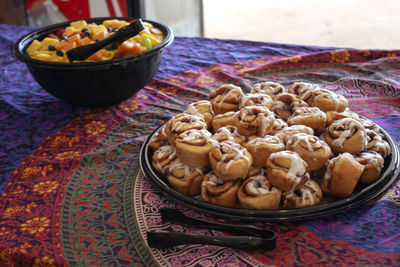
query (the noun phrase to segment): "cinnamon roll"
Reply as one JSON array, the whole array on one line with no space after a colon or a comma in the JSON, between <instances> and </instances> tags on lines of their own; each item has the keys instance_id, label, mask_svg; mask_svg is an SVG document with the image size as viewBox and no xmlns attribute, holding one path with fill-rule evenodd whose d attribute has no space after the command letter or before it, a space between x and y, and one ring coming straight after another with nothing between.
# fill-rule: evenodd
<instances>
[{"instance_id":1,"label":"cinnamon roll","mask_svg":"<svg viewBox=\"0 0 400 267\"><path fill-rule=\"evenodd\" d=\"M214 110L215 114L220 114L225 113L231 111L237 111L239 108L239 100L243 93L241 88L232 84L225 84L210 92L210 101Z\"/></svg>"},{"instance_id":2,"label":"cinnamon roll","mask_svg":"<svg viewBox=\"0 0 400 267\"><path fill-rule=\"evenodd\" d=\"M252 156L253 160L253 167L261 167L265 166L266 162L270 155L272 153L284 150L285 146L278 137L269 135L262 137L257 137L253 138L245 143L244 142L244 146L249 152Z\"/></svg>"},{"instance_id":3,"label":"cinnamon roll","mask_svg":"<svg viewBox=\"0 0 400 267\"><path fill-rule=\"evenodd\" d=\"M177 158L176 151L175 147L168 145L164 145L166 146L162 146L155 151L152 157L152 166L160 173L164 175L167 174L168 169L171 162L175 160Z\"/></svg>"},{"instance_id":4,"label":"cinnamon roll","mask_svg":"<svg viewBox=\"0 0 400 267\"><path fill-rule=\"evenodd\" d=\"M185 195L194 196L200 194L201 190L201 184L203 180L203 175L206 169L207 168L193 168L183 164L179 159L174 159L176 160L172 161L168 168L168 173L167 177L168 181L172 188Z\"/></svg>"},{"instance_id":5,"label":"cinnamon roll","mask_svg":"<svg viewBox=\"0 0 400 267\"><path fill-rule=\"evenodd\" d=\"M261 136L272 133L272 128L274 124L275 119L274 115L268 108L257 106L246 106L235 113L234 120L234 124L237 128L239 133L243 135L248 136L254 135Z\"/></svg>"},{"instance_id":6,"label":"cinnamon roll","mask_svg":"<svg viewBox=\"0 0 400 267\"><path fill-rule=\"evenodd\" d=\"M279 118L275 118L274 124L272 128L272 133L274 134L286 127L289 125L283 120Z\"/></svg>"},{"instance_id":7,"label":"cinnamon roll","mask_svg":"<svg viewBox=\"0 0 400 267\"><path fill-rule=\"evenodd\" d=\"M152 135L151 139L150 137L149 145L152 149L154 151L161 147L161 146L168 145L169 145L169 142L167 137L165 133L165 126L166 125L162 126L161 130Z\"/></svg>"},{"instance_id":8,"label":"cinnamon roll","mask_svg":"<svg viewBox=\"0 0 400 267\"><path fill-rule=\"evenodd\" d=\"M284 150L285 151L276 152L271 154L266 163L267 176L272 185L284 191L293 191L303 186L310 178L307 164L297 153L292 151Z\"/></svg>"},{"instance_id":9,"label":"cinnamon roll","mask_svg":"<svg viewBox=\"0 0 400 267\"><path fill-rule=\"evenodd\" d=\"M266 107L271 110L273 102L272 98L268 95L256 93L257 94L245 94L240 97L239 102L239 109L240 109L246 106L259 106Z\"/></svg>"},{"instance_id":10,"label":"cinnamon roll","mask_svg":"<svg viewBox=\"0 0 400 267\"><path fill-rule=\"evenodd\" d=\"M308 107L308 104L302 100L298 98L297 97L296 95L288 93L283 93L278 95L277 95L273 104L272 109L278 116L285 120L287 120L293 113L295 108L300 107Z\"/></svg>"},{"instance_id":11,"label":"cinnamon roll","mask_svg":"<svg viewBox=\"0 0 400 267\"><path fill-rule=\"evenodd\" d=\"M179 134L175 142L176 152L178 157L182 163L191 167L205 167L209 165L209 153L213 147L217 142L212 136L210 132L204 129L200 130L192 129Z\"/></svg>"},{"instance_id":12,"label":"cinnamon roll","mask_svg":"<svg viewBox=\"0 0 400 267\"><path fill-rule=\"evenodd\" d=\"M285 90L284 86L278 83L269 81L270 82L264 82L258 83L253 85L253 87L250 92L251 94L258 93L268 95L273 99L279 94L283 93Z\"/></svg>"},{"instance_id":13,"label":"cinnamon roll","mask_svg":"<svg viewBox=\"0 0 400 267\"><path fill-rule=\"evenodd\" d=\"M366 147L367 143L366 133L364 128L361 123L354 119L350 118L346 118L333 122L326 130L323 135L323 138L331 148L334 153L339 153L348 152L352 154L358 154Z\"/></svg>"},{"instance_id":14,"label":"cinnamon roll","mask_svg":"<svg viewBox=\"0 0 400 267\"><path fill-rule=\"evenodd\" d=\"M212 121L212 127L216 132L219 128L231 125L235 124L234 123L235 112L233 111L225 113L221 114L215 115Z\"/></svg>"},{"instance_id":15,"label":"cinnamon roll","mask_svg":"<svg viewBox=\"0 0 400 267\"><path fill-rule=\"evenodd\" d=\"M348 106L348 102L346 98L341 95L337 95L337 94L326 89L320 89L313 92L313 97L310 105L316 107L320 108L321 110L325 112L330 111L334 111L343 112Z\"/></svg>"},{"instance_id":16,"label":"cinnamon roll","mask_svg":"<svg viewBox=\"0 0 400 267\"><path fill-rule=\"evenodd\" d=\"M335 196L342 197L347 197L351 195L359 180L364 169L364 166L355 160L353 156L349 153L345 152L345 153L340 154L336 157L329 160L327 166L327 168L324 177L323 183L321 187L323 191Z\"/></svg>"},{"instance_id":17,"label":"cinnamon roll","mask_svg":"<svg viewBox=\"0 0 400 267\"><path fill-rule=\"evenodd\" d=\"M184 113L201 117L205 121L207 125L207 129L211 129L211 123L215 115L210 101L206 100L201 100L196 102L189 104L183 112Z\"/></svg>"},{"instance_id":18,"label":"cinnamon roll","mask_svg":"<svg viewBox=\"0 0 400 267\"><path fill-rule=\"evenodd\" d=\"M290 125L292 126L285 127L281 130L275 133L274 135L276 136L286 145L289 138L293 135L299 133L304 133L312 135L314 135L314 133L313 129L307 126L303 125Z\"/></svg>"},{"instance_id":19,"label":"cinnamon roll","mask_svg":"<svg viewBox=\"0 0 400 267\"><path fill-rule=\"evenodd\" d=\"M303 82L294 82L290 88L289 87L288 93L294 94L295 95L300 99L308 103L310 102L314 95L314 91L320 90L320 87L316 84L307 83Z\"/></svg>"},{"instance_id":20,"label":"cinnamon roll","mask_svg":"<svg viewBox=\"0 0 400 267\"><path fill-rule=\"evenodd\" d=\"M282 192L277 188L271 185L265 176L260 175L254 176L248 178L243 182L238 191L238 199L241 206L246 209L267 210L274 210L278 209L280 203Z\"/></svg>"},{"instance_id":21,"label":"cinnamon roll","mask_svg":"<svg viewBox=\"0 0 400 267\"><path fill-rule=\"evenodd\" d=\"M321 140L315 136L303 133L299 133L291 136L288 141L286 145L286 149L298 153L301 158L306 162L308 166L310 171L315 171L323 168L327 160L332 157L332 153L330 147L322 140Z\"/></svg>"},{"instance_id":22,"label":"cinnamon roll","mask_svg":"<svg viewBox=\"0 0 400 267\"><path fill-rule=\"evenodd\" d=\"M384 158L388 156L389 155L391 151L390 146L388 142L384 140L380 134L373 130L366 130L367 142L367 148L366 150L374 151L380 154Z\"/></svg>"},{"instance_id":23,"label":"cinnamon roll","mask_svg":"<svg viewBox=\"0 0 400 267\"><path fill-rule=\"evenodd\" d=\"M195 129L199 130L206 129L207 125L203 119L197 116L192 115L188 114L181 113L173 117L168 121L167 122L165 126L165 134L167 137L170 145L175 145L175 140L179 134L191 129Z\"/></svg>"},{"instance_id":24,"label":"cinnamon roll","mask_svg":"<svg viewBox=\"0 0 400 267\"><path fill-rule=\"evenodd\" d=\"M214 133L213 138L219 142L228 141L232 141L236 143L242 144L246 141L246 137L242 135L238 132L236 127L232 125L227 125L229 126L222 127L220 128Z\"/></svg>"},{"instance_id":25,"label":"cinnamon roll","mask_svg":"<svg viewBox=\"0 0 400 267\"><path fill-rule=\"evenodd\" d=\"M326 114L318 108L316 107L299 107L294 109L292 116L287 119L288 126L289 125L304 125L309 127L313 129L316 134L318 134L322 132L325 128L326 120Z\"/></svg>"},{"instance_id":26,"label":"cinnamon roll","mask_svg":"<svg viewBox=\"0 0 400 267\"><path fill-rule=\"evenodd\" d=\"M358 162L364 166L364 169L362 174L360 178L360 181L367 184L372 183L376 181L380 174L384 164L384 160L382 156L378 153L374 151L365 151L367 152L362 152L355 157L355 158Z\"/></svg>"},{"instance_id":27,"label":"cinnamon roll","mask_svg":"<svg viewBox=\"0 0 400 267\"><path fill-rule=\"evenodd\" d=\"M322 198L322 192L320 186L316 182L312 180L308 180L302 187L294 191L290 191L283 193L283 203L284 207L288 209L292 209L308 207L316 205L320 203Z\"/></svg>"},{"instance_id":28,"label":"cinnamon roll","mask_svg":"<svg viewBox=\"0 0 400 267\"><path fill-rule=\"evenodd\" d=\"M204 176L203 181L201 185L201 195L203 200L207 202L222 206L230 207L234 207L237 202L237 192L240 186L241 180L231 181L225 181L217 176L212 172L210 172Z\"/></svg>"},{"instance_id":29,"label":"cinnamon roll","mask_svg":"<svg viewBox=\"0 0 400 267\"><path fill-rule=\"evenodd\" d=\"M380 130L378 126L372 121L368 119L364 118L359 118L359 120L363 126L366 130L371 130L377 133L380 133Z\"/></svg>"},{"instance_id":30,"label":"cinnamon roll","mask_svg":"<svg viewBox=\"0 0 400 267\"><path fill-rule=\"evenodd\" d=\"M359 120L359 115L347 109L346 110L342 112L332 111L327 111L326 114L326 126L328 126L332 124L335 121L345 118L352 118L356 120Z\"/></svg>"},{"instance_id":31,"label":"cinnamon roll","mask_svg":"<svg viewBox=\"0 0 400 267\"><path fill-rule=\"evenodd\" d=\"M209 154L211 167L216 175L225 181L240 179L245 177L249 171L253 161L251 154L243 147L239 144L235 143L231 141L224 141L213 147Z\"/></svg>"}]
</instances>

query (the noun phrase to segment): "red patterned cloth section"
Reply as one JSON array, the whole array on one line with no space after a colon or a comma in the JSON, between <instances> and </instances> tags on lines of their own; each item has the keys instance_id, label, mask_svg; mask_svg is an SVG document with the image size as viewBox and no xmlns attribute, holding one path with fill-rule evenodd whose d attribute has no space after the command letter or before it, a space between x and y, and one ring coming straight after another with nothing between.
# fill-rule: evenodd
<instances>
[{"instance_id":1,"label":"red patterned cloth section","mask_svg":"<svg viewBox=\"0 0 400 267\"><path fill-rule=\"evenodd\" d=\"M317 83L347 97L352 110L370 118L379 124L399 143L400 95L400 51L370 51L312 48L272 44L215 40L200 38L179 39L173 48L188 49L193 55L194 63L180 51L172 57L166 56L166 60L154 80L132 98L106 109L78 110L67 124L61 124L36 146L32 152L27 153L10 174L10 178L0 198L0 265L15 266L101 265L110 266L142 265L147 266L249 266L315 264L328 265L400 265L399 219L400 214L399 185L395 183L383 197L368 205L342 213L298 223L282 223L270 225L278 234L277 248L273 251L259 251L247 252L212 246L188 245L165 250L150 249L146 244L146 230L175 230L207 235L219 235L220 233L198 229L184 229L172 224L161 225L158 210L162 206L174 207L197 216L205 216L170 200L154 188L139 170L138 160L140 147L147 136L159 125L194 101L208 98L208 92L224 82L240 85L246 92L255 82L272 80L287 85L295 81L303 81ZM201 44L212 52L230 52L210 61L204 49L195 50ZM249 57L230 49L241 45L249 46ZM170 70L166 65L174 60L178 68ZM263 56L266 48L280 52ZM62 114L63 103L56 108Z\"/></svg>"}]
</instances>

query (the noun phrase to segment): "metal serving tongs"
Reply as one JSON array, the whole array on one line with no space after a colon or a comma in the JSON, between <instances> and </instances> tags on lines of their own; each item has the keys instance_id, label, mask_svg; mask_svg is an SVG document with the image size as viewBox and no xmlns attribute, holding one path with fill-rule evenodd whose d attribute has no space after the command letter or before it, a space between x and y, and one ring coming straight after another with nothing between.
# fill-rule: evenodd
<instances>
[{"instance_id":1,"label":"metal serving tongs","mask_svg":"<svg viewBox=\"0 0 400 267\"><path fill-rule=\"evenodd\" d=\"M255 249L272 250L276 248L276 234L274 231L257 227L249 224L233 224L217 222L211 222L196 218L190 217L177 210L169 208L161 208L160 211L163 223L167 222L171 222L192 228L203 228L211 230L216 230L236 235L238 236L202 236L194 235L178 232L170 232L164 233L149 231L147 233L147 239L149 247L154 248L167 248L185 244L204 244L221 246L244 250L257 250Z\"/></svg>"},{"instance_id":2,"label":"metal serving tongs","mask_svg":"<svg viewBox=\"0 0 400 267\"><path fill-rule=\"evenodd\" d=\"M103 40L98 42L82 46L79 46L68 51L66 54L70 62L72 62L75 60L84 60L86 59L99 50L107 46L111 45L116 48L120 44L124 41L140 33L140 31L144 30L144 26L141 19L136 19L110 36Z\"/></svg>"}]
</instances>

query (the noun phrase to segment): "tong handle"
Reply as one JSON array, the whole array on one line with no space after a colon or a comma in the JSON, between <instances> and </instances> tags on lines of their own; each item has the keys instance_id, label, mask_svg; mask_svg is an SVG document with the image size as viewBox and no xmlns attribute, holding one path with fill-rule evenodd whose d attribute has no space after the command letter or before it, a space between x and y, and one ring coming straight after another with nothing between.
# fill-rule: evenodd
<instances>
[{"instance_id":1,"label":"tong handle","mask_svg":"<svg viewBox=\"0 0 400 267\"><path fill-rule=\"evenodd\" d=\"M154 248L163 249L172 247L180 245L191 244L200 244L221 246L228 247L236 249L245 250L254 250L258 249L271 250L275 248L275 242L267 241L263 239L258 237L246 236L199 236L176 232L161 233L149 231L147 233L147 239L149 247Z\"/></svg>"},{"instance_id":2,"label":"tong handle","mask_svg":"<svg viewBox=\"0 0 400 267\"><path fill-rule=\"evenodd\" d=\"M83 60L95 53L99 50L108 45L115 43L119 44L133 36L137 35L140 31L144 30L144 26L141 19L136 19L138 20L133 21L128 25L124 27L117 31L109 37L99 42L82 46L79 46L70 50L66 54L71 63L74 60Z\"/></svg>"},{"instance_id":3,"label":"tong handle","mask_svg":"<svg viewBox=\"0 0 400 267\"><path fill-rule=\"evenodd\" d=\"M267 229L263 229L249 224L232 224L217 222L211 222L196 218L190 217L175 209L169 208L161 208L160 211L163 222L167 221L172 222L194 228L205 228L213 230L217 230L231 233L235 234L254 235L260 237L264 239L275 240L276 236L275 232Z\"/></svg>"}]
</instances>

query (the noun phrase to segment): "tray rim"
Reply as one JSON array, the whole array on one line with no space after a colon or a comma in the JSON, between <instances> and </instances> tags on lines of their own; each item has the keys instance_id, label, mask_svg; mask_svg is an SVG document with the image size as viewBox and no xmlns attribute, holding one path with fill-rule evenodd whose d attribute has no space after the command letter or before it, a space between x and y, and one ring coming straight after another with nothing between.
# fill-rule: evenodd
<instances>
[{"instance_id":1,"label":"tray rim","mask_svg":"<svg viewBox=\"0 0 400 267\"><path fill-rule=\"evenodd\" d=\"M182 194L174 189L156 173L149 160L150 150L149 143L152 136L159 131L165 122L156 128L147 138L140 148L139 159L140 168L143 174L162 194L187 207L190 207L203 213L213 215L217 217L233 219L244 221L273 222L292 221L300 221L329 215L359 206L373 199L385 191L392 185L399 175L400 171L399 150L394 140L381 126L377 125L391 148L390 162L386 157L385 162L389 161L389 165L384 167L384 171L380 174L380 178L375 182L366 186L354 195L343 199L310 207L295 209L265 210L254 210L239 208L232 208L220 206L190 197Z\"/></svg>"}]
</instances>

